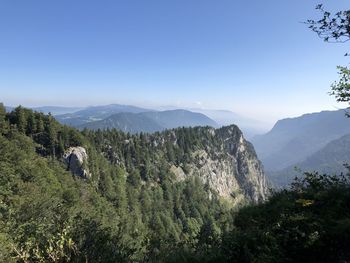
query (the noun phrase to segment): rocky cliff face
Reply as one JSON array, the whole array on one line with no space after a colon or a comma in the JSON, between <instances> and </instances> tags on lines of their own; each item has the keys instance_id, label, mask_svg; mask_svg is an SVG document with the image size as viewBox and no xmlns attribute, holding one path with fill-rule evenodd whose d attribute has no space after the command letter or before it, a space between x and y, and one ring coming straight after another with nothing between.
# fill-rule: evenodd
<instances>
[{"instance_id":1,"label":"rocky cliff face","mask_svg":"<svg viewBox=\"0 0 350 263\"><path fill-rule=\"evenodd\" d=\"M209 194L216 194L234 204L241 204L248 201L255 203L266 200L268 193L268 187L261 163L257 158L255 151L252 145L244 139L243 135L237 126L233 125L217 129L209 127L180 128L152 134L142 134L132 135L114 131L99 134L99 138L101 152L111 163L123 167L129 174L137 170L145 186L147 182L151 185L160 181L164 175L173 176L175 181L183 181L190 177L196 176L200 178L204 184L208 185ZM69 149L66 159L70 169L73 173L83 177L87 177L88 171L83 170L82 165L87 159L86 151L80 147Z\"/></svg>"},{"instance_id":2,"label":"rocky cliff face","mask_svg":"<svg viewBox=\"0 0 350 263\"><path fill-rule=\"evenodd\" d=\"M258 202L266 200L269 191L266 179L261 163L257 158L256 154L252 145L244 139L243 135L240 130L235 125L216 129L208 128L217 143L215 146L208 143L207 147L195 151L191 153L193 161L187 165L186 173L181 167L173 165L171 169L176 175L179 180L183 180L188 176L192 176L197 175L206 183L223 198L228 199L238 204L247 200L257 203Z\"/></svg>"},{"instance_id":3,"label":"rocky cliff face","mask_svg":"<svg viewBox=\"0 0 350 263\"><path fill-rule=\"evenodd\" d=\"M79 176L82 178L87 179L91 177L91 176L87 168L86 169L87 165L88 156L84 147L69 147L71 148L67 149L63 156L64 159L67 165L67 169L72 172L73 175Z\"/></svg>"}]
</instances>

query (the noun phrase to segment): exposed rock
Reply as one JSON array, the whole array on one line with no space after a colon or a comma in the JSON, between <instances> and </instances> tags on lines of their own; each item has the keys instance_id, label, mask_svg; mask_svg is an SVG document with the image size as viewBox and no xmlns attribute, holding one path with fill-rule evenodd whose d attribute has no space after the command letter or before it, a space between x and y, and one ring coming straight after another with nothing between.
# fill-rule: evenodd
<instances>
[{"instance_id":1,"label":"exposed rock","mask_svg":"<svg viewBox=\"0 0 350 263\"><path fill-rule=\"evenodd\" d=\"M179 180L183 180L188 176L192 176L196 175L209 185L211 189L215 191L222 197L226 199L230 199L235 205L247 201L251 201L255 203L266 200L269 192L268 186L261 163L258 159L252 144L245 140L242 133L237 126L234 125L215 130L210 128L210 133L220 144L214 148L210 145L204 149L197 150L191 154L193 162L186 164L186 174L181 167L172 166L171 170Z\"/></svg>"},{"instance_id":2,"label":"exposed rock","mask_svg":"<svg viewBox=\"0 0 350 263\"><path fill-rule=\"evenodd\" d=\"M172 165L170 169L170 172L174 173L178 181L181 181L186 179L187 175L186 175L181 167L177 167L174 165Z\"/></svg>"},{"instance_id":3,"label":"exposed rock","mask_svg":"<svg viewBox=\"0 0 350 263\"><path fill-rule=\"evenodd\" d=\"M63 156L64 159L67 165L67 169L73 173L75 175L85 179L90 179L91 175L86 167L87 167L86 163L87 165L88 156L84 147L71 147L70 148L66 150Z\"/></svg>"},{"instance_id":4,"label":"exposed rock","mask_svg":"<svg viewBox=\"0 0 350 263\"><path fill-rule=\"evenodd\" d=\"M257 203L267 199L269 192L268 184L263 171L262 165L258 159L252 144L245 140L241 131L237 126L232 125L218 129L209 127L179 128L158 133L142 135L144 140L145 147L150 147L150 151L145 154L149 154L150 165L153 170L158 168L160 160L175 176L175 181L182 181L192 176L198 176L207 187L209 196L215 196L214 193L227 200L234 206L251 202ZM118 156L112 151L121 149L110 148L111 142L106 142L105 148L108 150L105 154L109 158L113 158L112 162L116 164L125 165L125 159L123 159L123 152L126 152L135 147L133 139L136 141L140 139L136 137L128 138L129 145L122 143L117 147L125 147ZM156 176L156 174L152 174L156 183L161 181Z\"/></svg>"}]
</instances>

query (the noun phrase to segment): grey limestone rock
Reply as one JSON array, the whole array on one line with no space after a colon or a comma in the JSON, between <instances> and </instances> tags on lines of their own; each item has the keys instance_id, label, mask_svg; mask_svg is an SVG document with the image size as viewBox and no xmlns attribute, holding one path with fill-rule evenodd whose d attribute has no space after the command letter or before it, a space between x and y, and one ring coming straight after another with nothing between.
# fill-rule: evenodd
<instances>
[{"instance_id":1,"label":"grey limestone rock","mask_svg":"<svg viewBox=\"0 0 350 263\"><path fill-rule=\"evenodd\" d=\"M266 200L269 194L269 187L264 173L262 164L258 159L252 144L245 140L242 133L237 126L233 125L217 129L210 128L210 133L216 140L220 142L219 146L213 146L208 142L208 146L191 153L192 159L196 161L187 164L186 174L182 168L173 166L171 170L175 175L179 181L184 180L188 176L198 176L205 183L209 185L212 190L217 192L219 196L232 202L237 205L247 201L257 203Z\"/></svg>"},{"instance_id":2,"label":"grey limestone rock","mask_svg":"<svg viewBox=\"0 0 350 263\"><path fill-rule=\"evenodd\" d=\"M91 175L86 167L87 167L88 156L86 152L86 149L82 147L70 147L70 148L66 150L63 156L63 160L64 158L66 165L67 163L67 169L73 173L71 174L73 174L80 177L84 179L88 179L92 176Z\"/></svg>"}]
</instances>

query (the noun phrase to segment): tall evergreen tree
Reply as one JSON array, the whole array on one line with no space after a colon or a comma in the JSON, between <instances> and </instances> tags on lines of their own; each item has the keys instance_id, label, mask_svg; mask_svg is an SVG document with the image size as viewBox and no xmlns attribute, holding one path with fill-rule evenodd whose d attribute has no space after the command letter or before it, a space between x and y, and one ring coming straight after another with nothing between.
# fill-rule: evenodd
<instances>
[{"instance_id":1,"label":"tall evergreen tree","mask_svg":"<svg viewBox=\"0 0 350 263\"><path fill-rule=\"evenodd\" d=\"M3 103L0 103L0 134L5 132L5 129L6 131L8 125L6 119L6 109Z\"/></svg>"}]
</instances>

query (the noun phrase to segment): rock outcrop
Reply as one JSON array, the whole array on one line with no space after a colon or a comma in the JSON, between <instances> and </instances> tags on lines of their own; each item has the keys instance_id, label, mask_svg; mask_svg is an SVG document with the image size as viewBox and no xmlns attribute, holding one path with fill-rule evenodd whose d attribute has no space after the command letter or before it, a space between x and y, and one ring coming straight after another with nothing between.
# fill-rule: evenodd
<instances>
[{"instance_id":1,"label":"rock outcrop","mask_svg":"<svg viewBox=\"0 0 350 263\"><path fill-rule=\"evenodd\" d=\"M73 173L71 174L73 174L80 177L84 179L88 179L92 176L91 175L88 170L87 166L88 156L84 147L71 147L70 148L66 150L63 156L63 160L64 158L66 165L67 163L67 169Z\"/></svg>"},{"instance_id":2,"label":"rock outcrop","mask_svg":"<svg viewBox=\"0 0 350 263\"><path fill-rule=\"evenodd\" d=\"M183 181L190 177L198 177L208 188L209 196L217 195L236 206L249 202L257 203L267 199L269 191L267 182L262 165L258 159L252 144L245 140L238 126L232 125L216 129L209 127L179 128L151 134L127 135L121 135L121 140L114 138L111 142L107 135L104 139L104 154L112 163L127 167L138 168L146 179L155 181L151 183L159 182L160 169L163 174L166 169L174 175L173 180L178 181Z\"/></svg>"},{"instance_id":3,"label":"rock outcrop","mask_svg":"<svg viewBox=\"0 0 350 263\"><path fill-rule=\"evenodd\" d=\"M213 138L217 145L211 145L209 141L207 147L195 151L191 153L193 162L186 164L186 172L179 166L172 166L171 170L179 180L183 180L188 176L192 176L196 175L203 180L203 182L209 185L212 190L217 192L219 196L230 200L235 204L239 204L248 201L256 203L266 200L269 193L269 189L262 165L258 159L252 144L245 140L242 133L236 125L229 126L218 129L206 128L203 129L210 129L209 133Z\"/></svg>"}]
</instances>

